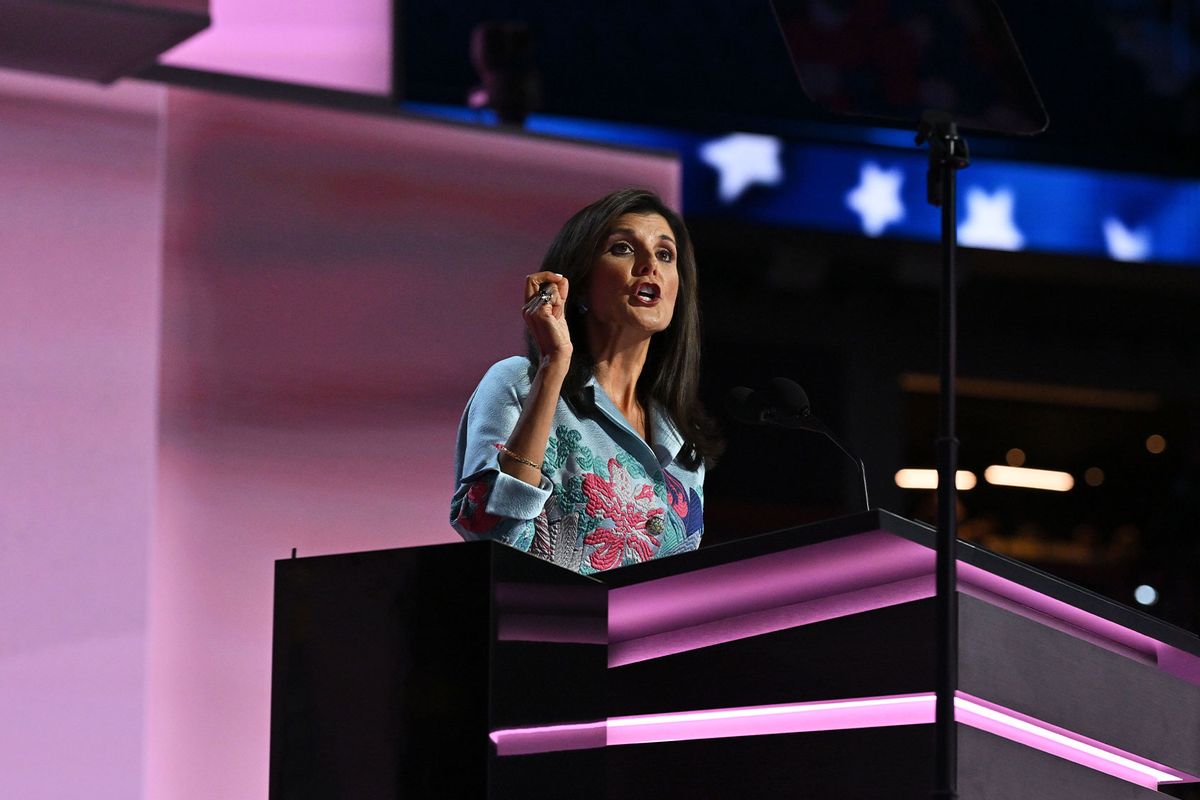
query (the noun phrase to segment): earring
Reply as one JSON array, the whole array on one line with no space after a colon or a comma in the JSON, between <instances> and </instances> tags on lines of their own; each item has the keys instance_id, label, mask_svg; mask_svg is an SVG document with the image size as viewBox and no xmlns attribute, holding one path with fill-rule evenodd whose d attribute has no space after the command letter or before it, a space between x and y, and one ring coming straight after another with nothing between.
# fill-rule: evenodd
<instances>
[{"instance_id":1,"label":"earring","mask_svg":"<svg viewBox=\"0 0 1200 800\"><path fill-rule=\"evenodd\" d=\"M582 314L586 314L588 312L589 308L585 300L580 300L577 304L578 311Z\"/></svg>"}]
</instances>

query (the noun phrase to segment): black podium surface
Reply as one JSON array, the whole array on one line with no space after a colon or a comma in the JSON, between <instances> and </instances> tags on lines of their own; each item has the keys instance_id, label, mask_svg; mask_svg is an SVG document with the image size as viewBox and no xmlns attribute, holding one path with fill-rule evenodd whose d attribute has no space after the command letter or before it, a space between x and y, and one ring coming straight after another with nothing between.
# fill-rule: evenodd
<instances>
[{"instance_id":1,"label":"black podium surface","mask_svg":"<svg viewBox=\"0 0 1200 800\"><path fill-rule=\"evenodd\" d=\"M585 577L495 543L478 542L277 561L271 745L271 797L543 797L547 798L774 797L928 798L932 787L934 688L933 531L885 512L873 511ZM959 795L963 798L1162 798L1156 787L1200 776L1200 638L1029 567L963 543L960 547Z\"/></svg>"}]
</instances>

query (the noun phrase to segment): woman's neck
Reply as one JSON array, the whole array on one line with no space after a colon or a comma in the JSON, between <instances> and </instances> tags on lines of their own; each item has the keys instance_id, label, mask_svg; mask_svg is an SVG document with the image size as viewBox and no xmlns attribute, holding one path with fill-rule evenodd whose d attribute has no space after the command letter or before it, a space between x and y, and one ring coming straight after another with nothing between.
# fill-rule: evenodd
<instances>
[{"instance_id":1,"label":"woman's neck","mask_svg":"<svg viewBox=\"0 0 1200 800\"><path fill-rule=\"evenodd\" d=\"M606 348L594 350L593 355L594 376L597 382L633 427L645 439L647 435L645 412L638 397L637 386L648 355L649 338L632 342L623 347L612 345Z\"/></svg>"}]
</instances>

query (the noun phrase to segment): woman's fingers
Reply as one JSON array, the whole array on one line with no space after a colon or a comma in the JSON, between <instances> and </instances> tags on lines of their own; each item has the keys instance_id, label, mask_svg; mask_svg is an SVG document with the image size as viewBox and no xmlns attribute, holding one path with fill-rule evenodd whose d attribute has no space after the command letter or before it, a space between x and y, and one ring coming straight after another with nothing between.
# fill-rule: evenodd
<instances>
[{"instance_id":1,"label":"woman's fingers","mask_svg":"<svg viewBox=\"0 0 1200 800\"><path fill-rule=\"evenodd\" d=\"M544 271L526 276L525 295L526 299L522 309L526 324L543 356L569 355L571 351L570 335L565 318L565 303L569 288L568 280L560 274Z\"/></svg>"},{"instance_id":2,"label":"woman's fingers","mask_svg":"<svg viewBox=\"0 0 1200 800\"><path fill-rule=\"evenodd\" d=\"M556 273L548 272L542 272L527 276L525 293L526 299L523 309L525 314L536 314L543 305L547 309L546 315L562 317L562 309L566 300L569 282L566 278Z\"/></svg>"},{"instance_id":3,"label":"woman's fingers","mask_svg":"<svg viewBox=\"0 0 1200 800\"><path fill-rule=\"evenodd\" d=\"M550 286L559 287L559 293L565 296L565 289L567 279L558 273L543 271L526 276L525 292L524 297L527 302L541 293L544 287Z\"/></svg>"}]
</instances>

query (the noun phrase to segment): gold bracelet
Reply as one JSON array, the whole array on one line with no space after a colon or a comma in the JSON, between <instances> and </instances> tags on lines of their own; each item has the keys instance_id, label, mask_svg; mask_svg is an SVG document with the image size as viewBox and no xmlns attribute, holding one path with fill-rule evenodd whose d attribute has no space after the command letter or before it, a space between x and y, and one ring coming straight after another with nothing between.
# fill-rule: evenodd
<instances>
[{"instance_id":1,"label":"gold bracelet","mask_svg":"<svg viewBox=\"0 0 1200 800\"><path fill-rule=\"evenodd\" d=\"M540 472L542 466L534 462L509 449L506 445L498 444L497 446L500 451L519 463L526 465Z\"/></svg>"}]
</instances>

